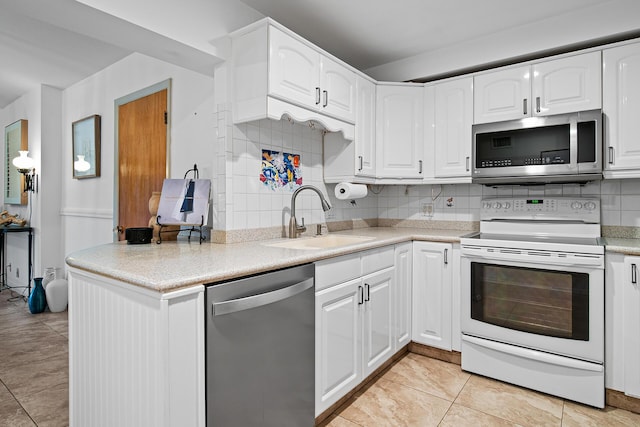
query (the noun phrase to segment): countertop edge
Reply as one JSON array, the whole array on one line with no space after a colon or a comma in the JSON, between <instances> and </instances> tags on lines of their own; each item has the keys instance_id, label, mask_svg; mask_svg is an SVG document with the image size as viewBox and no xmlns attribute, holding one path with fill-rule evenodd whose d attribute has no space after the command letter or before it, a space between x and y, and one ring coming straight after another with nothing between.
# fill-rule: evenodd
<instances>
[{"instance_id":1,"label":"countertop edge","mask_svg":"<svg viewBox=\"0 0 640 427\"><path fill-rule=\"evenodd\" d=\"M323 260L391 245L415 241L425 241L449 243L455 244L460 242L460 237L468 234L469 230L430 230L402 229L394 229L397 235L388 235L378 236L373 240L335 248L311 250L277 249L278 259L271 258L264 262L254 262L241 268L231 269L211 269L200 274L193 273L181 278L172 277L166 280L151 278L143 273L126 269L122 269L106 266L96 260L92 261L90 255L93 248L69 255L66 259L67 266L83 271L123 282L135 286L162 293L172 292L199 285L221 282L238 278ZM337 232L331 234L377 234L370 230L366 232L359 229L346 232ZM101 246L96 248L118 247L116 243ZM265 242L247 242L260 245ZM184 243L176 243L172 242L167 244L179 245ZM389 234L390 230L385 228L384 233ZM219 245L216 249L222 248L227 245Z\"/></svg>"}]
</instances>

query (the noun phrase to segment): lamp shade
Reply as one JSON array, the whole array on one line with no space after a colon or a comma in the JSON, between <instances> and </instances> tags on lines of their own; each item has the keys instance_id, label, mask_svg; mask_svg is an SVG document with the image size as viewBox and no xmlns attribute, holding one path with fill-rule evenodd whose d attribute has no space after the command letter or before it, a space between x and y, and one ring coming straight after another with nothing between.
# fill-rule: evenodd
<instances>
[{"instance_id":1,"label":"lamp shade","mask_svg":"<svg viewBox=\"0 0 640 427\"><path fill-rule=\"evenodd\" d=\"M35 167L35 162L32 158L28 157L28 151L19 151L19 157L15 157L12 161L13 165L17 168L19 172L24 173L29 172Z\"/></svg>"},{"instance_id":2,"label":"lamp shade","mask_svg":"<svg viewBox=\"0 0 640 427\"><path fill-rule=\"evenodd\" d=\"M85 172L89 170L91 166L89 162L85 160L85 156L83 155L77 155L78 159L74 163L74 169L79 172Z\"/></svg>"}]
</instances>

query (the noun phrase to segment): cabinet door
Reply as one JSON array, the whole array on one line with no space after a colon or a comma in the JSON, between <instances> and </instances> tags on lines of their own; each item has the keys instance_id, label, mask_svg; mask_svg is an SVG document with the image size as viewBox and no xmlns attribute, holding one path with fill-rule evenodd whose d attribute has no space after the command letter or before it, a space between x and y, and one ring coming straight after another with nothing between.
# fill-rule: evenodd
<instances>
[{"instance_id":1,"label":"cabinet door","mask_svg":"<svg viewBox=\"0 0 640 427\"><path fill-rule=\"evenodd\" d=\"M367 176L374 177L376 173L376 167L375 158L376 154L375 135L375 114L376 92L376 86L373 82L358 76L356 85L357 91L357 110L355 128L355 150L356 154L355 159L355 174L358 176Z\"/></svg>"},{"instance_id":2,"label":"cabinet door","mask_svg":"<svg viewBox=\"0 0 640 427\"><path fill-rule=\"evenodd\" d=\"M320 54L304 44L274 27L269 27L269 94L282 98L308 108L319 108L321 98L319 77L320 73Z\"/></svg>"},{"instance_id":3,"label":"cabinet door","mask_svg":"<svg viewBox=\"0 0 640 427\"><path fill-rule=\"evenodd\" d=\"M536 64L532 67L534 76L532 86L533 106L535 115L546 115L559 114L584 110L598 109L602 107L601 90L601 55L599 51L586 54L579 55Z\"/></svg>"},{"instance_id":4,"label":"cabinet door","mask_svg":"<svg viewBox=\"0 0 640 427\"><path fill-rule=\"evenodd\" d=\"M450 261L452 253L452 248L451 244L424 242L413 242L413 296L412 319L412 340L419 343L451 351L452 294L451 287L451 274Z\"/></svg>"},{"instance_id":5,"label":"cabinet door","mask_svg":"<svg viewBox=\"0 0 640 427\"><path fill-rule=\"evenodd\" d=\"M473 117L473 94L472 90L473 84L472 78L468 77L435 85L435 177L461 177L470 176L470 156L472 144L471 138L472 134L471 129Z\"/></svg>"},{"instance_id":6,"label":"cabinet door","mask_svg":"<svg viewBox=\"0 0 640 427\"><path fill-rule=\"evenodd\" d=\"M382 178L422 178L423 132L423 94L421 86L379 85L376 90L376 146L377 154L376 159L378 176Z\"/></svg>"},{"instance_id":7,"label":"cabinet door","mask_svg":"<svg viewBox=\"0 0 640 427\"><path fill-rule=\"evenodd\" d=\"M484 123L516 119L531 116L531 98L530 65L508 69L481 75L474 77L474 124Z\"/></svg>"},{"instance_id":8,"label":"cabinet door","mask_svg":"<svg viewBox=\"0 0 640 427\"><path fill-rule=\"evenodd\" d=\"M624 275L625 279L624 286L624 344L625 394L635 397L640 398L640 291L640 257L626 256L624 263Z\"/></svg>"},{"instance_id":9,"label":"cabinet door","mask_svg":"<svg viewBox=\"0 0 640 427\"><path fill-rule=\"evenodd\" d=\"M413 250L412 243L404 243L395 247L395 282L394 305L394 352L399 350L411 341L411 308L412 286L412 264Z\"/></svg>"},{"instance_id":10,"label":"cabinet door","mask_svg":"<svg viewBox=\"0 0 640 427\"><path fill-rule=\"evenodd\" d=\"M321 58L320 80L322 112L336 117L354 124L356 111L356 77L355 73L336 62L326 57Z\"/></svg>"},{"instance_id":11,"label":"cabinet door","mask_svg":"<svg viewBox=\"0 0 640 427\"><path fill-rule=\"evenodd\" d=\"M603 79L603 111L606 117L605 138L607 147L605 170L635 169L640 176L640 114L640 44L633 44L610 49L603 51L604 74Z\"/></svg>"},{"instance_id":12,"label":"cabinet door","mask_svg":"<svg viewBox=\"0 0 640 427\"><path fill-rule=\"evenodd\" d=\"M316 292L315 311L316 331L315 335L316 359L316 390L315 394L316 406L316 415L322 412L362 381L361 342L361 301L363 291L360 278L353 280Z\"/></svg>"},{"instance_id":13,"label":"cabinet door","mask_svg":"<svg viewBox=\"0 0 640 427\"><path fill-rule=\"evenodd\" d=\"M392 322L393 316L392 306L394 287L394 268L391 267L366 276L362 279L364 290L363 349L363 377L365 378L376 369L393 354L393 326Z\"/></svg>"}]
</instances>

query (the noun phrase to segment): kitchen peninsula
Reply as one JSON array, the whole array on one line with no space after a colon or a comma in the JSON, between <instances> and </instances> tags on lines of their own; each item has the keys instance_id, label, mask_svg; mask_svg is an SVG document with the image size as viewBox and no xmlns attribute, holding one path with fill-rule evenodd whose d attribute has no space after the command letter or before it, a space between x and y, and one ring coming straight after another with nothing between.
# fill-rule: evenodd
<instances>
[{"instance_id":1,"label":"kitchen peninsula","mask_svg":"<svg viewBox=\"0 0 640 427\"><path fill-rule=\"evenodd\" d=\"M70 425L151 425L156 426L205 425L205 337L204 288L208 284L417 240L454 243L471 230L450 230L418 228L380 228L360 229L329 234L333 236L359 236L369 238L353 244L315 249L297 249L278 247L285 239L221 245L172 242L155 245L131 245L115 243L75 252L68 257L69 283Z\"/></svg>"}]
</instances>

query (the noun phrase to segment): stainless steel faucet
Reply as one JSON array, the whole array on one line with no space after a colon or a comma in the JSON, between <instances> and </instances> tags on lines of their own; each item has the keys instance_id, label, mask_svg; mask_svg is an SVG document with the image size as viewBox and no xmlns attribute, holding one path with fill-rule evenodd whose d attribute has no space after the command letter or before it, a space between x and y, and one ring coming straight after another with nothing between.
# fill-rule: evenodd
<instances>
[{"instance_id":1,"label":"stainless steel faucet","mask_svg":"<svg viewBox=\"0 0 640 427\"><path fill-rule=\"evenodd\" d=\"M289 224L289 238L297 238L299 233L306 231L306 227L304 224L304 218L302 218L302 225L298 227L297 221L295 215L295 204L297 195L302 191L306 189L315 191L320 198L323 211L327 211L332 208L329 203L325 198L320 190L314 186L310 185L303 185L296 189L292 195L291 202L291 216Z\"/></svg>"}]
</instances>

